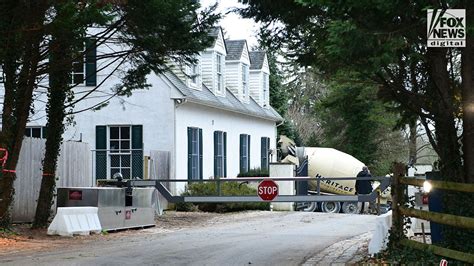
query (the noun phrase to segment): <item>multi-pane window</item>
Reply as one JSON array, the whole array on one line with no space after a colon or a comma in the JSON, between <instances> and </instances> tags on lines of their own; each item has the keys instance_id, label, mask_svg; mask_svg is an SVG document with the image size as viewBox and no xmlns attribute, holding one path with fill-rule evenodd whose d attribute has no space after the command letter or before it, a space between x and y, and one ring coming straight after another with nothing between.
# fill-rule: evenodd
<instances>
[{"instance_id":1,"label":"multi-pane window","mask_svg":"<svg viewBox=\"0 0 474 266\"><path fill-rule=\"evenodd\" d=\"M269 154L270 138L266 137L262 137L261 140L261 169L268 169L269 167Z\"/></svg>"},{"instance_id":2,"label":"multi-pane window","mask_svg":"<svg viewBox=\"0 0 474 266\"><path fill-rule=\"evenodd\" d=\"M115 173L121 173L123 177L127 179L131 177L131 159L132 155L131 148L131 126L110 126L109 129L110 170L110 175L112 178Z\"/></svg>"},{"instance_id":3,"label":"multi-pane window","mask_svg":"<svg viewBox=\"0 0 474 266\"><path fill-rule=\"evenodd\" d=\"M223 56L220 54L216 54L216 64L217 82L217 90L218 92L222 92L224 84L223 83L223 68L222 63L223 65L222 59L223 61Z\"/></svg>"},{"instance_id":4,"label":"multi-pane window","mask_svg":"<svg viewBox=\"0 0 474 266\"><path fill-rule=\"evenodd\" d=\"M188 127L188 179L202 179L202 129L196 128Z\"/></svg>"},{"instance_id":5,"label":"multi-pane window","mask_svg":"<svg viewBox=\"0 0 474 266\"><path fill-rule=\"evenodd\" d=\"M40 138L46 138L45 129L44 127L38 126L40 127L32 126L27 126L25 129L25 134L23 134L27 137Z\"/></svg>"},{"instance_id":6,"label":"multi-pane window","mask_svg":"<svg viewBox=\"0 0 474 266\"><path fill-rule=\"evenodd\" d=\"M71 84L80 84L84 83L85 73L85 58L84 54L85 52L85 48L84 44L82 48L79 52L77 57L73 63L72 65Z\"/></svg>"},{"instance_id":7,"label":"multi-pane window","mask_svg":"<svg viewBox=\"0 0 474 266\"><path fill-rule=\"evenodd\" d=\"M266 106L267 102L268 88L269 77L267 73L266 75L264 72L263 77L263 106Z\"/></svg>"},{"instance_id":8,"label":"multi-pane window","mask_svg":"<svg viewBox=\"0 0 474 266\"><path fill-rule=\"evenodd\" d=\"M240 171L241 173L248 172L250 168L250 135L244 134L240 134Z\"/></svg>"},{"instance_id":9,"label":"multi-pane window","mask_svg":"<svg viewBox=\"0 0 474 266\"><path fill-rule=\"evenodd\" d=\"M243 64L242 67L242 84L244 98L248 93L248 82L249 70L248 65Z\"/></svg>"},{"instance_id":10,"label":"multi-pane window","mask_svg":"<svg viewBox=\"0 0 474 266\"><path fill-rule=\"evenodd\" d=\"M215 131L214 134L214 176L217 177L225 177L226 175L226 132L219 131Z\"/></svg>"},{"instance_id":11,"label":"multi-pane window","mask_svg":"<svg viewBox=\"0 0 474 266\"><path fill-rule=\"evenodd\" d=\"M143 125L109 125L97 125L96 128L95 159L95 179L102 179L113 178L115 173L121 173L124 178L143 178Z\"/></svg>"},{"instance_id":12,"label":"multi-pane window","mask_svg":"<svg viewBox=\"0 0 474 266\"><path fill-rule=\"evenodd\" d=\"M71 82L72 85L80 84L84 84L87 86L96 86L97 81L97 77L96 70L97 72L96 63L97 59L96 52L96 44L95 39L86 39L82 49L78 53L72 65Z\"/></svg>"}]
</instances>

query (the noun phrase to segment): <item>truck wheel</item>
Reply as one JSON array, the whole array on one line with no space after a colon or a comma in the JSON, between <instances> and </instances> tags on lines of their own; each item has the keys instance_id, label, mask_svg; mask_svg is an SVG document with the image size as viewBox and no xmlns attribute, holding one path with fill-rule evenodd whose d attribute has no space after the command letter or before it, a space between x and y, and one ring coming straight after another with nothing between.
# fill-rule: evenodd
<instances>
[{"instance_id":1,"label":"truck wheel","mask_svg":"<svg viewBox=\"0 0 474 266\"><path fill-rule=\"evenodd\" d=\"M357 214L358 212L358 206L357 202L344 202L342 205L342 212L348 214Z\"/></svg>"},{"instance_id":2,"label":"truck wheel","mask_svg":"<svg viewBox=\"0 0 474 266\"><path fill-rule=\"evenodd\" d=\"M317 203L315 202L308 202L307 208L306 206L303 210L305 212L312 212L316 211L317 207Z\"/></svg>"},{"instance_id":3,"label":"truck wheel","mask_svg":"<svg viewBox=\"0 0 474 266\"><path fill-rule=\"evenodd\" d=\"M321 211L327 213L339 213L341 209L341 205L340 202L322 202L321 205Z\"/></svg>"}]
</instances>

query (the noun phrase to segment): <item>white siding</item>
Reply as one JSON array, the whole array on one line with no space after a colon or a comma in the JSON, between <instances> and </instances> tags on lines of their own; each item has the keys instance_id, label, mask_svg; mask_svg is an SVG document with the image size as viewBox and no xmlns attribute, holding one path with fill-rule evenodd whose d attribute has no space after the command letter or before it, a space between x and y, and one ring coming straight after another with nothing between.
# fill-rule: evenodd
<instances>
[{"instance_id":1,"label":"white siding","mask_svg":"<svg viewBox=\"0 0 474 266\"><path fill-rule=\"evenodd\" d=\"M172 72L179 78L184 81L186 81L188 77L186 75L187 72L189 72L188 66L185 65L177 62L175 61L170 61L169 66Z\"/></svg>"},{"instance_id":2,"label":"white siding","mask_svg":"<svg viewBox=\"0 0 474 266\"><path fill-rule=\"evenodd\" d=\"M198 76L196 78L196 83L194 84L191 79L191 75L193 74L191 68L191 64L181 63L174 61L170 61L168 64L172 72L189 87L200 90L202 89L202 75L201 68L202 70L201 63L201 56L197 56L197 63L196 63L198 67L197 72Z\"/></svg>"},{"instance_id":3,"label":"white siding","mask_svg":"<svg viewBox=\"0 0 474 266\"><path fill-rule=\"evenodd\" d=\"M266 73L270 73L269 66L267 58L267 55L265 55L262 67L262 71Z\"/></svg>"},{"instance_id":4,"label":"white siding","mask_svg":"<svg viewBox=\"0 0 474 266\"><path fill-rule=\"evenodd\" d=\"M262 95L263 91L262 87L263 81L262 74L263 76L262 71L258 70L251 70L250 73L250 79L249 84L250 82L250 87L249 92L250 90L250 96L261 106L263 106L263 99Z\"/></svg>"},{"instance_id":5,"label":"white siding","mask_svg":"<svg viewBox=\"0 0 474 266\"><path fill-rule=\"evenodd\" d=\"M236 177L239 172L239 164L240 134L249 134L251 137L250 151L251 168L261 167L261 137L270 137L270 149L275 151L276 143L276 131L275 122L270 121L204 106L190 103L187 103L178 107L176 113L177 123L176 130L176 137L178 140L176 148L176 179L187 179L187 127L197 127L202 129L203 139L203 179L208 179L213 177L214 173L214 166L213 133L217 130L227 132L227 177ZM178 192L182 192L184 188L184 184L178 187ZM276 161L276 155L272 155L272 161Z\"/></svg>"},{"instance_id":6,"label":"white siding","mask_svg":"<svg viewBox=\"0 0 474 266\"><path fill-rule=\"evenodd\" d=\"M245 44L242 54L240 61L245 64L249 65L250 67L250 60L249 56L247 43L245 43Z\"/></svg>"},{"instance_id":7,"label":"white siding","mask_svg":"<svg viewBox=\"0 0 474 266\"><path fill-rule=\"evenodd\" d=\"M241 77L242 79L241 68L241 64L237 62L226 62L226 87L236 96L240 99L241 99L242 95L241 96L242 91L241 86L242 88L242 84Z\"/></svg>"},{"instance_id":8,"label":"white siding","mask_svg":"<svg viewBox=\"0 0 474 266\"><path fill-rule=\"evenodd\" d=\"M265 74L269 75L270 73L266 54L261 69L254 69L250 71L250 95L261 107L269 108L270 105L269 100L269 76L268 78L265 90L263 87L264 85L264 81L263 77ZM265 92L265 98L264 94Z\"/></svg>"},{"instance_id":9,"label":"white siding","mask_svg":"<svg viewBox=\"0 0 474 266\"><path fill-rule=\"evenodd\" d=\"M219 31L219 34L216 40L215 47L214 45L213 50L224 55L225 56L227 54L226 51L224 39L221 31Z\"/></svg>"},{"instance_id":10,"label":"white siding","mask_svg":"<svg viewBox=\"0 0 474 266\"><path fill-rule=\"evenodd\" d=\"M215 78L214 76L215 70L215 63L214 65L215 57L215 52L213 51L205 51L204 53L203 51L201 58L202 58L201 62L202 82L212 91L214 91L215 86L214 82Z\"/></svg>"}]
</instances>

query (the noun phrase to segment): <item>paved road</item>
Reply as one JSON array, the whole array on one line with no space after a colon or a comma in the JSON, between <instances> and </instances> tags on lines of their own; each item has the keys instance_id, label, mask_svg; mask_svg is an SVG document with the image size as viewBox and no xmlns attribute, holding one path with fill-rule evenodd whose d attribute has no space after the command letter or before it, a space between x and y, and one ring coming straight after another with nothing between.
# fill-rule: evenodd
<instances>
[{"instance_id":1,"label":"paved road","mask_svg":"<svg viewBox=\"0 0 474 266\"><path fill-rule=\"evenodd\" d=\"M65 247L59 250L19 257L8 257L0 258L0 264L15 265L192 265L300 265L326 248L340 241L373 231L375 216L292 212L265 212L261 214L243 219L234 219L230 215L228 221L208 224L204 227L190 228L169 232L157 230L150 230L146 233L119 238L106 241L94 241L85 246L75 246L69 249Z\"/></svg>"}]
</instances>

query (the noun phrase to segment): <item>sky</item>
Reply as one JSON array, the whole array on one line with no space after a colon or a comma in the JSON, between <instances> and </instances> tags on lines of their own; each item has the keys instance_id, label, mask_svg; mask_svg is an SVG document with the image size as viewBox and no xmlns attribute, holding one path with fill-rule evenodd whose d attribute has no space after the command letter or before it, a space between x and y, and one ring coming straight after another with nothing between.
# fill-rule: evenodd
<instances>
[{"instance_id":1,"label":"sky","mask_svg":"<svg viewBox=\"0 0 474 266\"><path fill-rule=\"evenodd\" d=\"M258 24L252 19L245 19L241 18L238 14L232 13L226 15L226 13L233 8L238 7L244 6L236 0L200 0L202 7L208 7L218 2L217 12L220 12L223 16L219 24L223 28L227 38L236 40L239 39L246 39L250 48L257 46L257 40Z\"/></svg>"}]
</instances>

